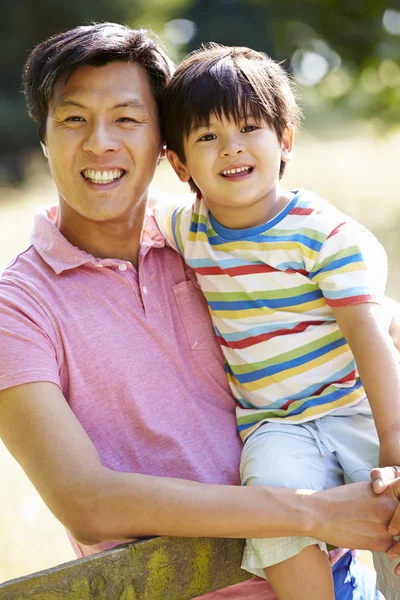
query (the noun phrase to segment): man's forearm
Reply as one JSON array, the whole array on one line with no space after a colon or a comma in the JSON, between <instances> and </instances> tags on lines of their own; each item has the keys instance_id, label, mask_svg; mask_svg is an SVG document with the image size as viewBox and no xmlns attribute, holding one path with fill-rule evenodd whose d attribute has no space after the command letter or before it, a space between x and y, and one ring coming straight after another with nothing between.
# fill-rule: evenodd
<instances>
[{"instance_id":1,"label":"man's forearm","mask_svg":"<svg viewBox=\"0 0 400 600\"><path fill-rule=\"evenodd\" d=\"M383 551L390 547L391 539L387 531L387 526L397 505L396 494L392 489L380 496L375 496L369 483L353 484L316 493L278 488L238 487L202 484L181 480L110 472L106 469L103 475L108 480L105 488L100 480L102 492L97 494L92 506L90 540L81 539L82 542L91 543L114 540L123 541L142 536L161 535L204 537L278 537L290 535L309 535L337 546L354 547Z\"/></svg>"},{"instance_id":2,"label":"man's forearm","mask_svg":"<svg viewBox=\"0 0 400 600\"><path fill-rule=\"evenodd\" d=\"M85 491L86 507L77 523L76 537L92 538L91 543L110 540L123 540L152 535L166 535L192 537L270 537L292 535L308 535L317 522L313 503L306 494L291 489L229 486L204 484L178 479L154 477L140 474L118 473L102 468L96 476L92 476L90 483Z\"/></svg>"}]
</instances>

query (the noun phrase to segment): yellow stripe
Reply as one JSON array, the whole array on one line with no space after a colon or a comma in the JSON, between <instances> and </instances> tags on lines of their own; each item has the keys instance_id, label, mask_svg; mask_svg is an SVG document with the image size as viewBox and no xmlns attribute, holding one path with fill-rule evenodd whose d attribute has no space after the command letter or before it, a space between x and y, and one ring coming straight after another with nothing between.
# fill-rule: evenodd
<instances>
[{"instance_id":1,"label":"yellow stripe","mask_svg":"<svg viewBox=\"0 0 400 600\"><path fill-rule=\"evenodd\" d=\"M317 281L320 282L333 275L342 274L348 272L365 271L366 267L365 263L360 261L356 263L351 263L345 266L330 271L324 272L317 276L313 278L313 281Z\"/></svg>"},{"instance_id":2,"label":"yellow stripe","mask_svg":"<svg viewBox=\"0 0 400 600\"><path fill-rule=\"evenodd\" d=\"M355 390L350 394L327 405L322 405L311 407L299 414L288 417L277 416L276 419L270 417L266 420L271 421L279 420L281 423L284 418L284 422L306 422L323 414L330 414L331 411L356 403L357 400L361 400L365 396L365 392L363 388ZM240 432L240 436L243 442L262 424L262 420L253 426ZM237 421L239 426L241 423L240 417Z\"/></svg>"},{"instance_id":3,"label":"yellow stripe","mask_svg":"<svg viewBox=\"0 0 400 600\"><path fill-rule=\"evenodd\" d=\"M232 320L244 319L254 317L266 315L270 315L274 313L289 312L302 313L327 305L324 297L316 300L301 304L273 309L266 307L262 307L253 309L241 310L218 310L209 308L211 315L212 315L221 319Z\"/></svg>"},{"instance_id":4,"label":"yellow stripe","mask_svg":"<svg viewBox=\"0 0 400 600\"><path fill-rule=\"evenodd\" d=\"M298 250L300 245L302 254L308 258L314 259L318 256L318 252L298 242L280 242L276 241L272 242L262 242L236 241L211 246L213 250L230 253L231 252L246 250L250 250L257 253L272 250L276 251L283 250L293 251L294 250ZM187 238L188 242L200 242L209 243L208 234L202 231L194 232L189 231Z\"/></svg>"},{"instance_id":5,"label":"yellow stripe","mask_svg":"<svg viewBox=\"0 0 400 600\"><path fill-rule=\"evenodd\" d=\"M272 376L270 375L267 376L252 382L249 382L244 384L239 382L234 375L231 375L233 384L240 390L253 391L268 387L272 385L296 376L309 371L324 364L328 363L334 359L346 353L349 349L347 345L345 345L331 351L328 353L316 358L311 361L293 368L278 372Z\"/></svg>"}]
</instances>

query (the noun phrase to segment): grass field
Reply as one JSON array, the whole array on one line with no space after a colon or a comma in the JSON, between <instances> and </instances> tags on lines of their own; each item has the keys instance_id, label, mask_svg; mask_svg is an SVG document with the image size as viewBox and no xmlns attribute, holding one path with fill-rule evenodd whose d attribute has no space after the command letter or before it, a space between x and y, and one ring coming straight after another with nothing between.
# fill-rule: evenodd
<instances>
[{"instance_id":1,"label":"grass field","mask_svg":"<svg viewBox=\"0 0 400 600\"><path fill-rule=\"evenodd\" d=\"M398 159L400 148L400 131L378 140L363 132L349 132L346 139L326 141L304 134L299 141L293 161L288 167L284 183L291 188L306 187L314 190L369 227L383 243L389 256L390 273L387 292L400 301L400 269L398 257L400 250L400 203L398 197ZM0 487L2 494L0 517L0 581L43 569L74 558L65 533L62 527L49 512L19 467L5 449L0 444ZM23 189L17 190L0 188L0 270L20 250L28 244L34 211L40 206L56 201L55 191L47 175L35 175ZM164 163L159 168L154 185L155 191L182 192L186 191ZM362 553L362 560L369 562L369 553Z\"/></svg>"}]
</instances>

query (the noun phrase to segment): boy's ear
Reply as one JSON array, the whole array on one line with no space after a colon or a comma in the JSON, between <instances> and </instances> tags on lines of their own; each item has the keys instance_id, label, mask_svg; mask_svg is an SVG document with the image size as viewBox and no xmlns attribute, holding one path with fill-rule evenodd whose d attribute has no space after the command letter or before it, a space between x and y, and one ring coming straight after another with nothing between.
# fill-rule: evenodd
<instances>
[{"instance_id":1,"label":"boy's ear","mask_svg":"<svg viewBox=\"0 0 400 600\"><path fill-rule=\"evenodd\" d=\"M179 158L176 153L170 150L167 150L167 157L172 167L179 178L183 182L188 182L191 176L186 166Z\"/></svg>"},{"instance_id":2,"label":"boy's ear","mask_svg":"<svg viewBox=\"0 0 400 600\"><path fill-rule=\"evenodd\" d=\"M48 159L48 151L47 146L44 142L40 142L40 146L41 145L44 156Z\"/></svg>"},{"instance_id":3,"label":"boy's ear","mask_svg":"<svg viewBox=\"0 0 400 600\"><path fill-rule=\"evenodd\" d=\"M287 162L291 159L291 155L293 147L294 137L295 133L294 128L290 123L284 130L281 141L281 161Z\"/></svg>"}]
</instances>

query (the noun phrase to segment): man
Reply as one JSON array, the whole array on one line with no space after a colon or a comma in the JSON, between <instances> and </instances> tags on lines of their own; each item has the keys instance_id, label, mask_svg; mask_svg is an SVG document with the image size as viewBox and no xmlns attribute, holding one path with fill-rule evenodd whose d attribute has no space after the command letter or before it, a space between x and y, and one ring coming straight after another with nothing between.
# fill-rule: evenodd
<instances>
[{"instance_id":1,"label":"man","mask_svg":"<svg viewBox=\"0 0 400 600\"><path fill-rule=\"evenodd\" d=\"M24 84L29 110L38 127L40 138L59 196L59 208L37 218L30 247L10 264L0 281L0 435L54 514L69 530L78 556L86 555L139 536L164 535L236 537L263 537L293 534L314 536L337 546L360 547L386 551L392 542L386 529L397 506L398 483L378 497L363 483L309 495L286 489L236 487L241 446L235 431L234 406L227 386L221 358L204 303L193 277L176 253L166 247L153 222L146 215L148 187L163 149L158 112L162 93L171 73L168 60L148 33L110 24L80 27L49 39L33 50L25 69ZM267 597L268 584L257 582L234 587L226 598ZM391 524L400 528L397 512Z\"/></svg>"}]
</instances>

